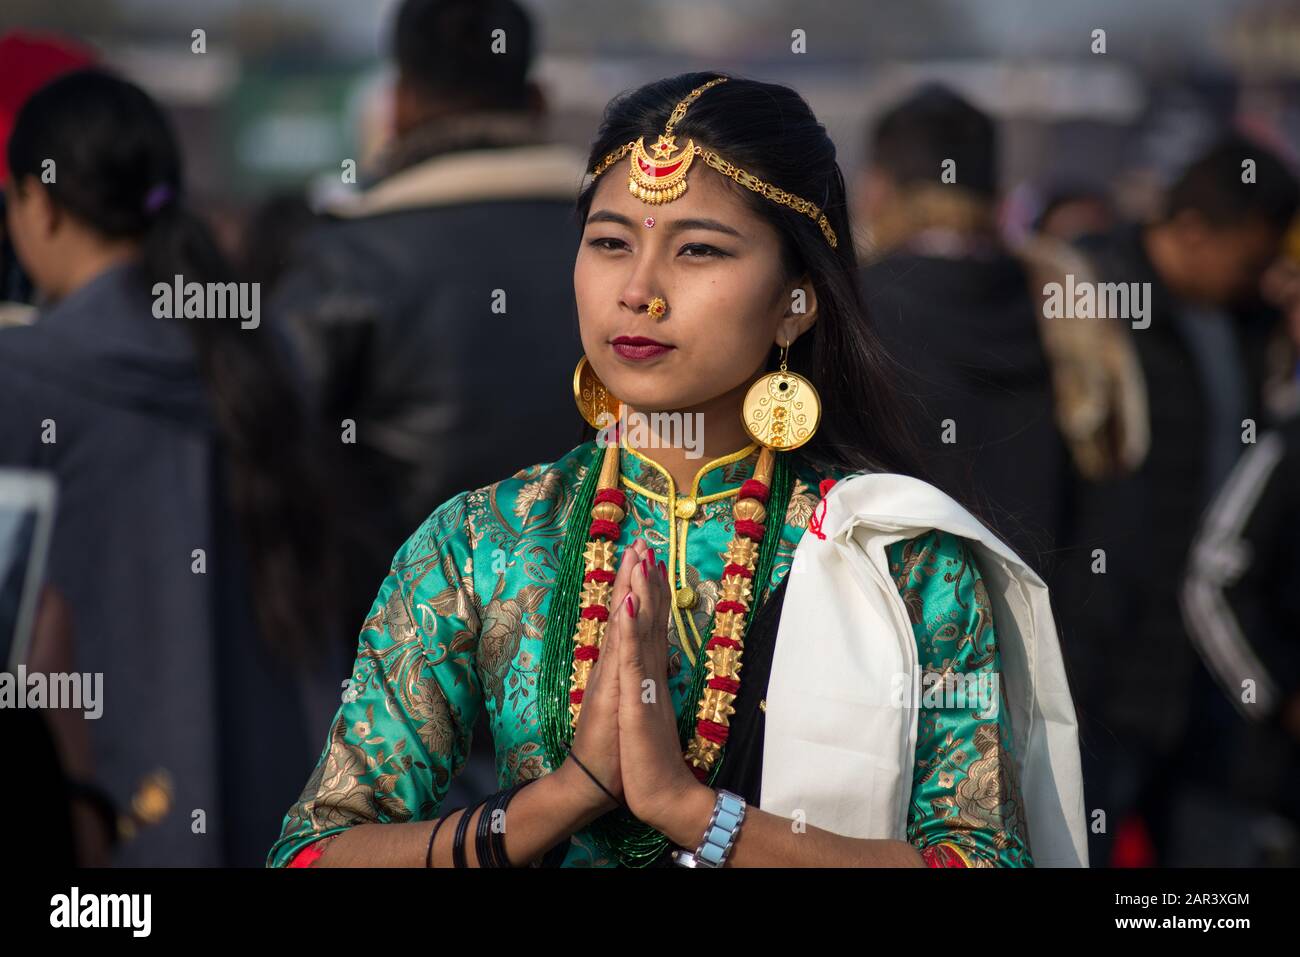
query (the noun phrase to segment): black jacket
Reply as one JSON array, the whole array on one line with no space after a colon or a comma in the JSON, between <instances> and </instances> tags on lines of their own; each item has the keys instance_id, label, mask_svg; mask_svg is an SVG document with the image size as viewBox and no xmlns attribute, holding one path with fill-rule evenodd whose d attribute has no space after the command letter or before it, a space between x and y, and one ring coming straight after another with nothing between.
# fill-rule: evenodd
<instances>
[{"instance_id":1,"label":"black jacket","mask_svg":"<svg viewBox=\"0 0 1300 957\"><path fill-rule=\"evenodd\" d=\"M986 258L949 258L899 251L861 270L868 317L899 365L913 428L933 482L972 507L1033 567L1049 579L1052 553L1061 531L1069 461L1066 448L1055 425L1050 370L1039 335L1028 276L1018 260L1002 252ZM945 422L954 427L945 437Z\"/></svg>"},{"instance_id":2,"label":"black jacket","mask_svg":"<svg viewBox=\"0 0 1300 957\"><path fill-rule=\"evenodd\" d=\"M1276 806L1300 822L1300 743L1280 722L1283 710L1300 699L1300 637L1295 624L1300 618L1300 408L1249 446L1205 514L1194 542L1182 596L1184 619L1196 650L1218 686L1206 694L1196 716L1205 715L1193 752L1195 764L1210 769L1242 799ZM1217 735L1202 727L1212 721L1220 725Z\"/></svg>"},{"instance_id":3,"label":"black jacket","mask_svg":"<svg viewBox=\"0 0 1300 957\"><path fill-rule=\"evenodd\" d=\"M1156 753L1169 753L1185 735L1199 666L1180 612L1180 593L1192 535L1210 495L1209 465L1212 413L1204 369L1188 339L1179 311L1188 308L1169 292L1146 255L1140 226L1127 225L1109 234L1084 240L1080 245L1093 264L1098 281L1150 283L1149 328L1129 329L1147 387L1151 447L1139 470L1125 478L1079 485L1067 586L1060 597L1064 616L1065 645L1076 680L1085 735L1092 720L1110 734L1139 741ZM1103 575L1092 572L1093 550L1104 549L1106 570ZM1226 354L1215 361L1233 362L1235 357Z\"/></svg>"},{"instance_id":4,"label":"black jacket","mask_svg":"<svg viewBox=\"0 0 1300 957\"><path fill-rule=\"evenodd\" d=\"M581 353L573 291L573 264L581 231L573 215L586 158L562 146L529 144L443 150L381 179L308 237L276 290L271 312L294 336L325 430L343 436L344 420L355 422L355 444L343 445L358 485L352 518L368 527L371 544L349 555L349 597L358 595L357 623L386 575L394 553L435 508L459 492L498 481L577 442L585 427L572 397L572 376ZM476 748L446 799L457 807L497 790L492 749ZM475 732L478 743L489 740L484 721Z\"/></svg>"},{"instance_id":5,"label":"black jacket","mask_svg":"<svg viewBox=\"0 0 1300 957\"><path fill-rule=\"evenodd\" d=\"M364 477L363 503L381 538L370 575L372 594L387 572L390 557L433 509L460 491L490 484L575 442L583 425L571 395L572 373L581 354L573 292L573 263L580 232L572 214L584 160L559 146L526 146L443 153L381 181L306 238L276 291L271 313L290 330L300 351L315 404L328 430L347 441L345 421L355 422L355 444L342 446Z\"/></svg>"}]
</instances>

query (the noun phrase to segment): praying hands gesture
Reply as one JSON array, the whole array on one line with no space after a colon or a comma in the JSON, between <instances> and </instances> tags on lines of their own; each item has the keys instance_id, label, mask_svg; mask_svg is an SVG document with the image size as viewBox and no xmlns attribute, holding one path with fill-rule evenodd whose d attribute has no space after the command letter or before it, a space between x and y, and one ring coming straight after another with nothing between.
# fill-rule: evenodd
<instances>
[{"instance_id":1,"label":"praying hands gesture","mask_svg":"<svg viewBox=\"0 0 1300 957\"><path fill-rule=\"evenodd\" d=\"M713 792L694 777L684 759L667 676L667 631L671 597L666 567L640 538L625 550L613 584L610 612L599 657L587 684L572 749L607 789L622 800L635 817L665 832L691 796L694 804L712 805ZM607 809L614 806L608 796L601 794Z\"/></svg>"}]
</instances>

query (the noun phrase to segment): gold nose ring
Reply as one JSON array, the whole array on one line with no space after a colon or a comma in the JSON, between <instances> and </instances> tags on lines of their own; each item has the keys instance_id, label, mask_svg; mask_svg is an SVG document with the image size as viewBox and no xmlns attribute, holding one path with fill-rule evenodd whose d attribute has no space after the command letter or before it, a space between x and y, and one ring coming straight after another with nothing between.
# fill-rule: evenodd
<instances>
[{"instance_id":1,"label":"gold nose ring","mask_svg":"<svg viewBox=\"0 0 1300 957\"><path fill-rule=\"evenodd\" d=\"M665 300L657 296L651 299L648 305L648 311L650 316L656 319L662 318L666 311L667 305Z\"/></svg>"}]
</instances>

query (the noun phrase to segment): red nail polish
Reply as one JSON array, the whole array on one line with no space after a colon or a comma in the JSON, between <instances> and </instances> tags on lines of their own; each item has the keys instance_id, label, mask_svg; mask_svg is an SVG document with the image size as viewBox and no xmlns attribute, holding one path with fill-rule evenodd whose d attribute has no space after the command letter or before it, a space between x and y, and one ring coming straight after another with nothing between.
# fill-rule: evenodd
<instances>
[{"instance_id":1,"label":"red nail polish","mask_svg":"<svg viewBox=\"0 0 1300 957\"><path fill-rule=\"evenodd\" d=\"M648 552L648 556L651 563L654 564L656 563L655 554L655 550L651 547Z\"/></svg>"},{"instance_id":2,"label":"red nail polish","mask_svg":"<svg viewBox=\"0 0 1300 957\"><path fill-rule=\"evenodd\" d=\"M633 595L629 593L626 598L626 601L628 609L629 617L634 618L636 617L636 605Z\"/></svg>"},{"instance_id":3,"label":"red nail polish","mask_svg":"<svg viewBox=\"0 0 1300 957\"><path fill-rule=\"evenodd\" d=\"M659 561L659 569L666 583L668 580L668 574L667 570L666 565L663 561Z\"/></svg>"}]
</instances>

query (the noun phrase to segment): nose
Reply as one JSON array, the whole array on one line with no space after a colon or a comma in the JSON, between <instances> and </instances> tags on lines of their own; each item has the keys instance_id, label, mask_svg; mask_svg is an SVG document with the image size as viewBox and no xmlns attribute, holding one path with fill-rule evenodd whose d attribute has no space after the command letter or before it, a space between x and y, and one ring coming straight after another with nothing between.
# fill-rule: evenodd
<instances>
[{"instance_id":1,"label":"nose","mask_svg":"<svg viewBox=\"0 0 1300 957\"><path fill-rule=\"evenodd\" d=\"M621 305L635 314L650 314L650 303L657 296L661 295L654 258L643 245L636 254L621 295Z\"/></svg>"}]
</instances>

